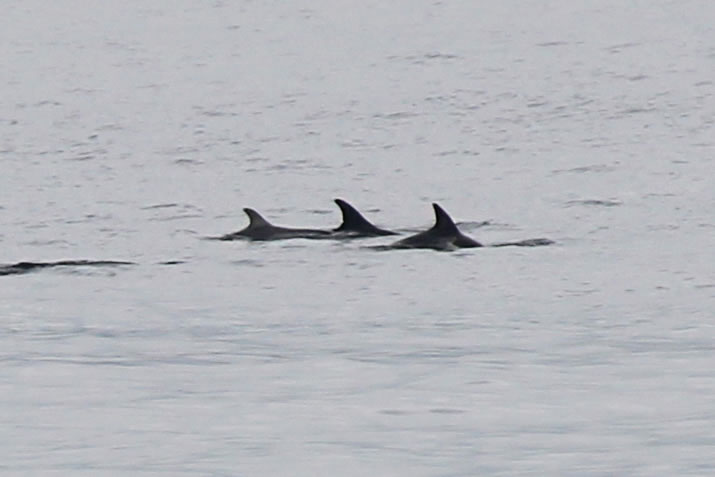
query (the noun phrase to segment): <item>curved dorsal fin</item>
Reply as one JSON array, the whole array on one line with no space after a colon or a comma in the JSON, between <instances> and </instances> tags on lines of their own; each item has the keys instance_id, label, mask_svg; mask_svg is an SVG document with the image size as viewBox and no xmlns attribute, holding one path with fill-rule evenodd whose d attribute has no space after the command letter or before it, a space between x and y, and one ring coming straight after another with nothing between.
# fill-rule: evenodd
<instances>
[{"instance_id":1,"label":"curved dorsal fin","mask_svg":"<svg viewBox=\"0 0 715 477\"><path fill-rule=\"evenodd\" d=\"M340 209L342 214L342 224L335 230L340 231L358 231L368 229L373 229L374 227L365 217L351 205L345 201L339 198L334 200Z\"/></svg>"},{"instance_id":2,"label":"curved dorsal fin","mask_svg":"<svg viewBox=\"0 0 715 477\"><path fill-rule=\"evenodd\" d=\"M443 233L458 234L458 230L454 222L444 209L441 208L437 203L433 203L436 221L432 229L439 232Z\"/></svg>"},{"instance_id":3,"label":"curved dorsal fin","mask_svg":"<svg viewBox=\"0 0 715 477\"><path fill-rule=\"evenodd\" d=\"M243 210L249 218L249 224L247 228L251 229L254 228L258 228L270 226L272 225L265 219L256 211L250 208L244 208Z\"/></svg>"}]
</instances>

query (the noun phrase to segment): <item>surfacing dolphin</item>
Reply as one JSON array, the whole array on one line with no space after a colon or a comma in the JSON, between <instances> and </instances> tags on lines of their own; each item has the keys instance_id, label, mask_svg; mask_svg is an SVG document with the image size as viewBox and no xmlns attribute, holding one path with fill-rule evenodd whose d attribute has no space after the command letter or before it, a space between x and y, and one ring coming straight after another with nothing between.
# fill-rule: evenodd
<instances>
[{"instance_id":1,"label":"surfacing dolphin","mask_svg":"<svg viewBox=\"0 0 715 477\"><path fill-rule=\"evenodd\" d=\"M0 265L0 276L22 274L43 269L63 267L104 267L128 265L134 265L133 262L124 261L102 260L63 260L51 262L32 262L28 261L11 264L4 264Z\"/></svg>"},{"instance_id":2,"label":"surfacing dolphin","mask_svg":"<svg viewBox=\"0 0 715 477\"><path fill-rule=\"evenodd\" d=\"M405 249L423 248L446 251L462 248L471 248L484 247L485 245L463 234L458 228L450 216L438 204L433 203L436 220L433 227L425 231L398 241L390 245L371 247L380 250ZM551 245L556 242L545 238L536 238L519 241L490 244L489 247L504 247L508 246L531 247Z\"/></svg>"},{"instance_id":3,"label":"surfacing dolphin","mask_svg":"<svg viewBox=\"0 0 715 477\"><path fill-rule=\"evenodd\" d=\"M391 245L379 248L382 249L402 249L425 248L439 250L453 250L459 248L471 248L482 247L483 245L475 240L461 233L452 219L437 203L432 204L435 214L435 223L433 227L427 230L398 241Z\"/></svg>"},{"instance_id":4,"label":"surfacing dolphin","mask_svg":"<svg viewBox=\"0 0 715 477\"><path fill-rule=\"evenodd\" d=\"M355 238L397 235L395 232L379 228L371 223L356 209L344 200L338 198L334 200L340 209L342 214L342 222L340 226L332 231L334 238Z\"/></svg>"},{"instance_id":5,"label":"surfacing dolphin","mask_svg":"<svg viewBox=\"0 0 715 477\"><path fill-rule=\"evenodd\" d=\"M277 226L270 223L256 211L250 208L243 208L249 219L249 225L243 229L217 238L225 241L243 239L261 241L301 238L308 239L323 239L331 237L332 232L328 230L301 228L292 228Z\"/></svg>"}]
</instances>

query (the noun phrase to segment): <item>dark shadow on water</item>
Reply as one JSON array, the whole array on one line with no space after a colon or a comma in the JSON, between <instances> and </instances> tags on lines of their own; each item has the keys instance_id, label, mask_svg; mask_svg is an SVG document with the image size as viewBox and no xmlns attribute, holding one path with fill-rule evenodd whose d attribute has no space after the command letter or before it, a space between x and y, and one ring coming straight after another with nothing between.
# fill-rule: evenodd
<instances>
[{"instance_id":1,"label":"dark shadow on water","mask_svg":"<svg viewBox=\"0 0 715 477\"><path fill-rule=\"evenodd\" d=\"M621 201L615 200L606 200L588 199L586 200L572 200L565 203L566 207L577 206L592 206L611 207L623 205Z\"/></svg>"}]
</instances>

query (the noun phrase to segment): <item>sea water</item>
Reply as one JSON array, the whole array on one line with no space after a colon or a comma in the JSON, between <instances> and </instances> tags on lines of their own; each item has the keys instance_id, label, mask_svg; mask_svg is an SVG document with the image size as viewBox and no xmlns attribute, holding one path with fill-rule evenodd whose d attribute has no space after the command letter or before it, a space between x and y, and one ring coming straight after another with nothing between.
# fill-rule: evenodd
<instances>
[{"instance_id":1,"label":"sea water","mask_svg":"<svg viewBox=\"0 0 715 477\"><path fill-rule=\"evenodd\" d=\"M0 278L0 475L344 476L715 475L715 213L715 83L715 3L704 1L305 2L207 1L46 2L4 1L0 32L0 261L123 260L136 265L56 268ZM220 242L206 239L245 227L244 207L253 207L277 225L332 228L340 223L335 197L347 199L379 226L409 233L432 226L432 201L444 206L467 235L487 244L543 236L557 242L549 247L377 252L369 246L391 243L391 237L350 241Z\"/></svg>"}]
</instances>

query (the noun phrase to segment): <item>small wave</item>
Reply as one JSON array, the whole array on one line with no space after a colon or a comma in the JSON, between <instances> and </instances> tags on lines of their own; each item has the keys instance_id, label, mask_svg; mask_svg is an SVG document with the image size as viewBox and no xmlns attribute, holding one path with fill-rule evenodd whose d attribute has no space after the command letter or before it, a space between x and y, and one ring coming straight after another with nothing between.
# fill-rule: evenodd
<instances>
[{"instance_id":1,"label":"small wave","mask_svg":"<svg viewBox=\"0 0 715 477\"><path fill-rule=\"evenodd\" d=\"M604 164L595 164L593 165L576 167L574 168L553 170L552 173L556 174L567 173L576 173L599 172L610 172L614 170L613 166L609 166Z\"/></svg>"},{"instance_id":2,"label":"small wave","mask_svg":"<svg viewBox=\"0 0 715 477\"><path fill-rule=\"evenodd\" d=\"M176 215L164 217L157 217L148 219L149 221L156 222L165 222L177 220L181 220L191 218L201 218L204 216L200 214L183 214L179 215Z\"/></svg>"},{"instance_id":3,"label":"small wave","mask_svg":"<svg viewBox=\"0 0 715 477\"><path fill-rule=\"evenodd\" d=\"M620 53L622 50L635 47L640 46L640 43L634 42L626 42L628 43L624 43L612 45L605 48L605 50L609 52L610 53Z\"/></svg>"},{"instance_id":4,"label":"small wave","mask_svg":"<svg viewBox=\"0 0 715 477\"><path fill-rule=\"evenodd\" d=\"M418 114L413 112L401 111L390 113L375 114L373 117L377 119L381 119L396 120L414 117L418 116Z\"/></svg>"},{"instance_id":5,"label":"small wave","mask_svg":"<svg viewBox=\"0 0 715 477\"><path fill-rule=\"evenodd\" d=\"M243 265L247 266L258 267L259 268L264 267L264 263L262 261L250 259L241 259L239 260L235 260L230 262L231 264L236 265Z\"/></svg>"},{"instance_id":6,"label":"small wave","mask_svg":"<svg viewBox=\"0 0 715 477\"><path fill-rule=\"evenodd\" d=\"M456 225L460 228L472 229L477 228L493 225L493 222L489 220L483 221L467 221L457 222Z\"/></svg>"},{"instance_id":7,"label":"small wave","mask_svg":"<svg viewBox=\"0 0 715 477\"><path fill-rule=\"evenodd\" d=\"M622 202L615 200L607 200L589 199L584 200L574 200L566 202L566 206L577 206L581 205L586 206L592 206L611 207L618 206L622 205Z\"/></svg>"},{"instance_id":8,"label":"small wave","mask_svg":"<svg viewBox=\"0 0 715 477\"><path fill-rule=\"evenodd\" d=\"M549 41L551 42L547 42L537 43L536 46L543 47L544 47L565 46L569 44L569 42L563 41Z\"/></svg>"},{"instance_id":9,"label":"small wave","mask_svg":"<svg viewBox=\"0 0 715 477\"><path fill-rule=\"evenodd\" d=\"M459 56L454 54L437 52L433 52L429 53L425 53L424 58L429 59L455 59L459 58Z\"/></svg>"},{"instance_id":10,"label":"small wave","mask_svg":"<svg viewBox=\"0 0 715 477\"><path fill-rule=\"evenodd\" d=\"M509 246L528 247L534 247L554 245L556 242L550 239L546 238L536 238L532 239L528 239L514 242L507 242L492 244L488 246L495 247L505 247Z\"/></svg>"},{"instance_id":11,"label":"small wave","mask_svg":"<svg viewBox=\"0 0 715 477\"><path fill-rule=\"evenodd\" d=\"M147 210L156 209L167 208L176 207L180 205L176 203L167 203L165 204L159 204L147 206L140 208L143 210Z\"/></svg>"},{"instance_id":12,"label":"small wave","mask_svg":"<svg viewBox=\"0 0 715 477\"><path fill-rule=\"evenodd\" d=\"M195 159L183 158L173 160L174 164L181 165L199 165L203 164L203 161Z\"/></svg>"}]
</instances>

